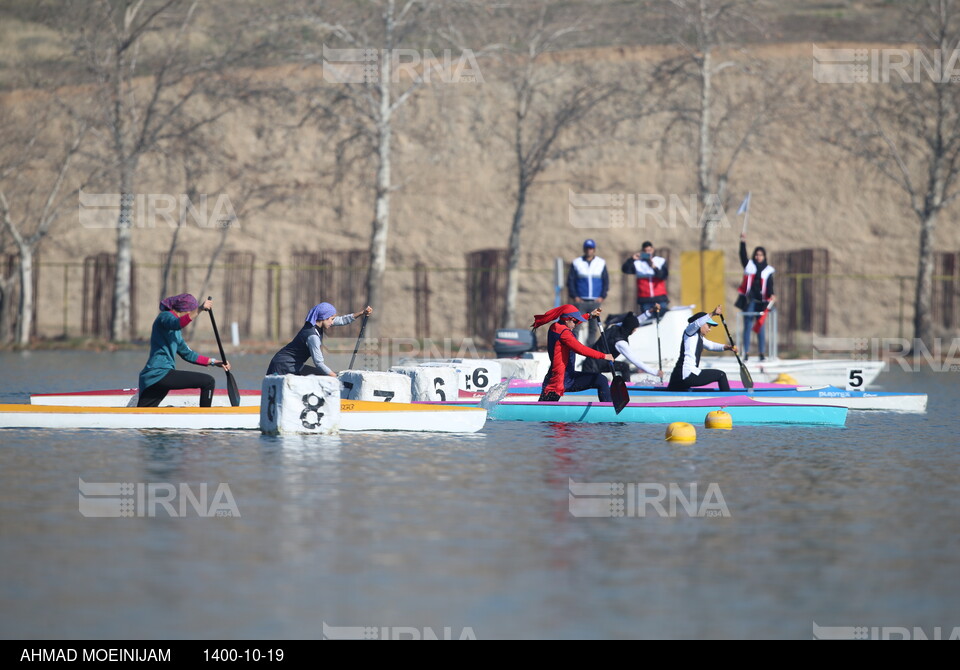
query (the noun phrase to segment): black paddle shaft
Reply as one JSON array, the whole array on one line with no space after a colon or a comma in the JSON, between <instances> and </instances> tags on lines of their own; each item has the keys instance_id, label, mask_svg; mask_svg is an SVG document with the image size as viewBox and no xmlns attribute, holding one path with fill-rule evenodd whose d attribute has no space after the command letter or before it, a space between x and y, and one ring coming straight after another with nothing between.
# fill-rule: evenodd
<instances>
[{"instance_id":1,"label":"black paddle shaft","mask_svg":"<svg viewBox=\"0 0 960 670\"><path fill-rule=\"evenodd\" d=\"M613 360L609 361L613 378L611 384L611 394L616 415L620 413L629 401L629 394L624 380L621 376L617 375ZM605 348L608 354L613 355L610 349L602 323L597 315L598 327L599 327Z\"/></svg>"},{"instance_id":2,"label":"black paddle shaft","mask_svg":"<svg viewBox=\"0 0 960 670\"><path fill-rule=\"evenodd\" d=\"M365 313L363 319L358 337L352 357L348 369L352 370L355 359L358 352L368 318L369 315Z\"/></svg>"},{"instance_id":3,"label":"black paddle shaft","mask_svg":"<svg viewBox=\"0 0 960 670\"><path fill-rule=\"evenodd\" d=\"M662 362L661 343L659 326L660 322L660 313L661 312L657 311L656 320L657 337L658 351L658 369L662 371L663 367Z\"/></svg>"},{"instance_id":4,"label":"black paddle shaft","mask_svg":"<svg viewBox=\"0 0 960 670\"><path fill-rule=\"evenodd\" d=\"M740 358L738 353L735 349L735 344L725 320L724 316L720 314L721 321L728 337L729 342L734 349L734 353L738 362L740 369L741 382L748 390L752 389L754 385L752 377L744 364Z\"/></svg>"},{"instance_id":5,"label":"black paddle shaft","mask_svg":"<svg viewBox=\"0 0 960 670\"><path fill-rule=\"evenodd\" d=\"M240 406L240 395L236 381L232 374L229 370L225 370L226 375L228 396L232 407ZM208 310L210 316L211 322L217 343L222 363L227 363L222 343L212 309ZM212 300L212 296L208 296L208 300Z\"/></svg>"},{"instance_id":6,"label":"black paddle shaft","mask_svg":"<svg viewBox=\"0 0 960 670\"><path fill-rule=\"evenodd\" d=\"M208 310L210 317L213 329L221 357L221 361L225 363L227 362L215 319L212 308ZM212 300L212 296L208 296L208 300Z\"/></svg>"}]
</instances>

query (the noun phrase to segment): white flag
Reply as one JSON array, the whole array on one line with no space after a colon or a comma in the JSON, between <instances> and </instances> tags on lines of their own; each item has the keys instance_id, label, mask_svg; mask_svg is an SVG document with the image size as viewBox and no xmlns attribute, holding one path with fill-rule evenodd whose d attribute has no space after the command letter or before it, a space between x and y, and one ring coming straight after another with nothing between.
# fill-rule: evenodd
<instances>
[{"instance_id":1,"label":"white flag","mask_svg":"<svg viewBox=\"0 0 960 670\"><path fill-rule=\"evenodd\" d=\"M741 215L747 213L749 206L751 194L749 191L747 195L741 204L737 212L737 215Z\"/></svg>"}]
</instances>

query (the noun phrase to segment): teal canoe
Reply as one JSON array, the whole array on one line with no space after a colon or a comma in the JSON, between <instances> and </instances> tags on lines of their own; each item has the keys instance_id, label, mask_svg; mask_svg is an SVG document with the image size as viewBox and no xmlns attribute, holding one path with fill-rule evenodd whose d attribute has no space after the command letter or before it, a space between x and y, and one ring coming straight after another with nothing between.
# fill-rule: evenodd
<instances>
[{"instance_id":1,"label":"teal canoe","mask_svg":"<svg viewBox=\"0 0 960 670\"><path fill-rule=\"evenodd\" d=\"M848 409L834 406L779 404L756 401L746 396L725 397L722 402L709 399L676 402L630 403L617 415L612 403L590 402L502 402L489 409L489 419L504 421L534 421L576 423L603 423L607 422L668 424L675 422L686 422L701 425L710 411L722 410L730 414L734 425L805 425L844 426Z\"/></svg>"}]
</instances>

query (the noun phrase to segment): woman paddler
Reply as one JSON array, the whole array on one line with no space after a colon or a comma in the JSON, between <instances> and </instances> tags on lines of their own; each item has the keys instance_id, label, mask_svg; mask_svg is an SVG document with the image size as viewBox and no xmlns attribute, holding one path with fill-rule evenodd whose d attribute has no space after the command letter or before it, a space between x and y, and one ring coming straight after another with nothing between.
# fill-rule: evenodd
<instances>
[{"instance_id":1,"label":"woman paddler","mask_svg":"<svg viewBox=\"0 0 960 670\"><path fill-rule=\"evenodd\" d=\"M581 344L572 331L578 324L587 322L590 317L600 315L601 307L588 314L581 314L575 306L567 304L550 310L544 314L536 315L532 327L534 329L551 321L556 321L550 328L548 334L547 351L550 358L550 368L543 382L539 401L546 402L557 401L565 393L595 388L600 402L612 402L608 381L601 373L575 372L575 355L580 354L586 357L612 361L614 357Z\"/></svg>"},{"instance_id":2,"label":"woman paddler","mask_svg":"<svg viewBox=\"0 0 960 670\"><path fill-rule=\"evenodd\" d=\"M321 348L324 335L331 327L348 325L361 316L372 314L373 308L369 306L355 313L341 316L336 316L336 309L331 303L323 302L314 306L309 312L300 330L293 340L276 353L271 361L266 374L271 375L297 374L302 375L316 374L320 375L337 376L325 363ZM317 367L303 366L311 355Z\"/></svg>"},{"instance_id":3,"label":"woman paddler","mask_svg":"<svg viewBox=\"0 0 960 670\"><path fill-rule=\"evenodd\" d=\"M146 365L140 373L138 407L157 407L170 390L200 388L199 406L211 407L215 383L213 376L204 373L176 370L174 355L178 355L186 361L202 366L217 366L229 370L230 364L200 355L189 348L182 338L181 330L193 320L200 311L210 310L212 302L209 298L199 307L196 298L188 293L165 298L160 303L160 312L152 326L150 354Z\"/></svg>"}]
</instances>

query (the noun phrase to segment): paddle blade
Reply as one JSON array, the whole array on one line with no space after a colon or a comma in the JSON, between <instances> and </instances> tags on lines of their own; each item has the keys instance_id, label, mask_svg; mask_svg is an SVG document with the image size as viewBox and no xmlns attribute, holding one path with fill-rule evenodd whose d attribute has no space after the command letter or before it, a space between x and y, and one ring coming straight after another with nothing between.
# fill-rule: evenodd
<instances>
[{"instance_id":1,"label":"paddle blade","mask_svg":"<svg viewBox=\"0 0 960 670\"><path fill-rule=\"evenodd\" d=\"M616 414L619 414L629 402L629 394L624 378L618 375L614 377L611 386L611 395Z\"/></svg>"},{"instance_id":2,"label":"paddle blade","mask_svg":"<svg viewBox=\"0 0 960 670\"><path fill-rule=\"evenodd\" d=\"M236 380L230 371L226 371L227 385L227 390L231 406L236 407L240 405L240 394Z\"/></svg>"},{"instance_id":3,"label":"paddle blade","mask_svg":"<svg viewBox=\"0 0 960 670\"><path fill-rule=\"evenodd\" d=\"M741 361L740 366L740 378L743 385L746 389L750 390L754 388L754 383L750 374L745 365Z\"/></svg>"}]
</instances>

